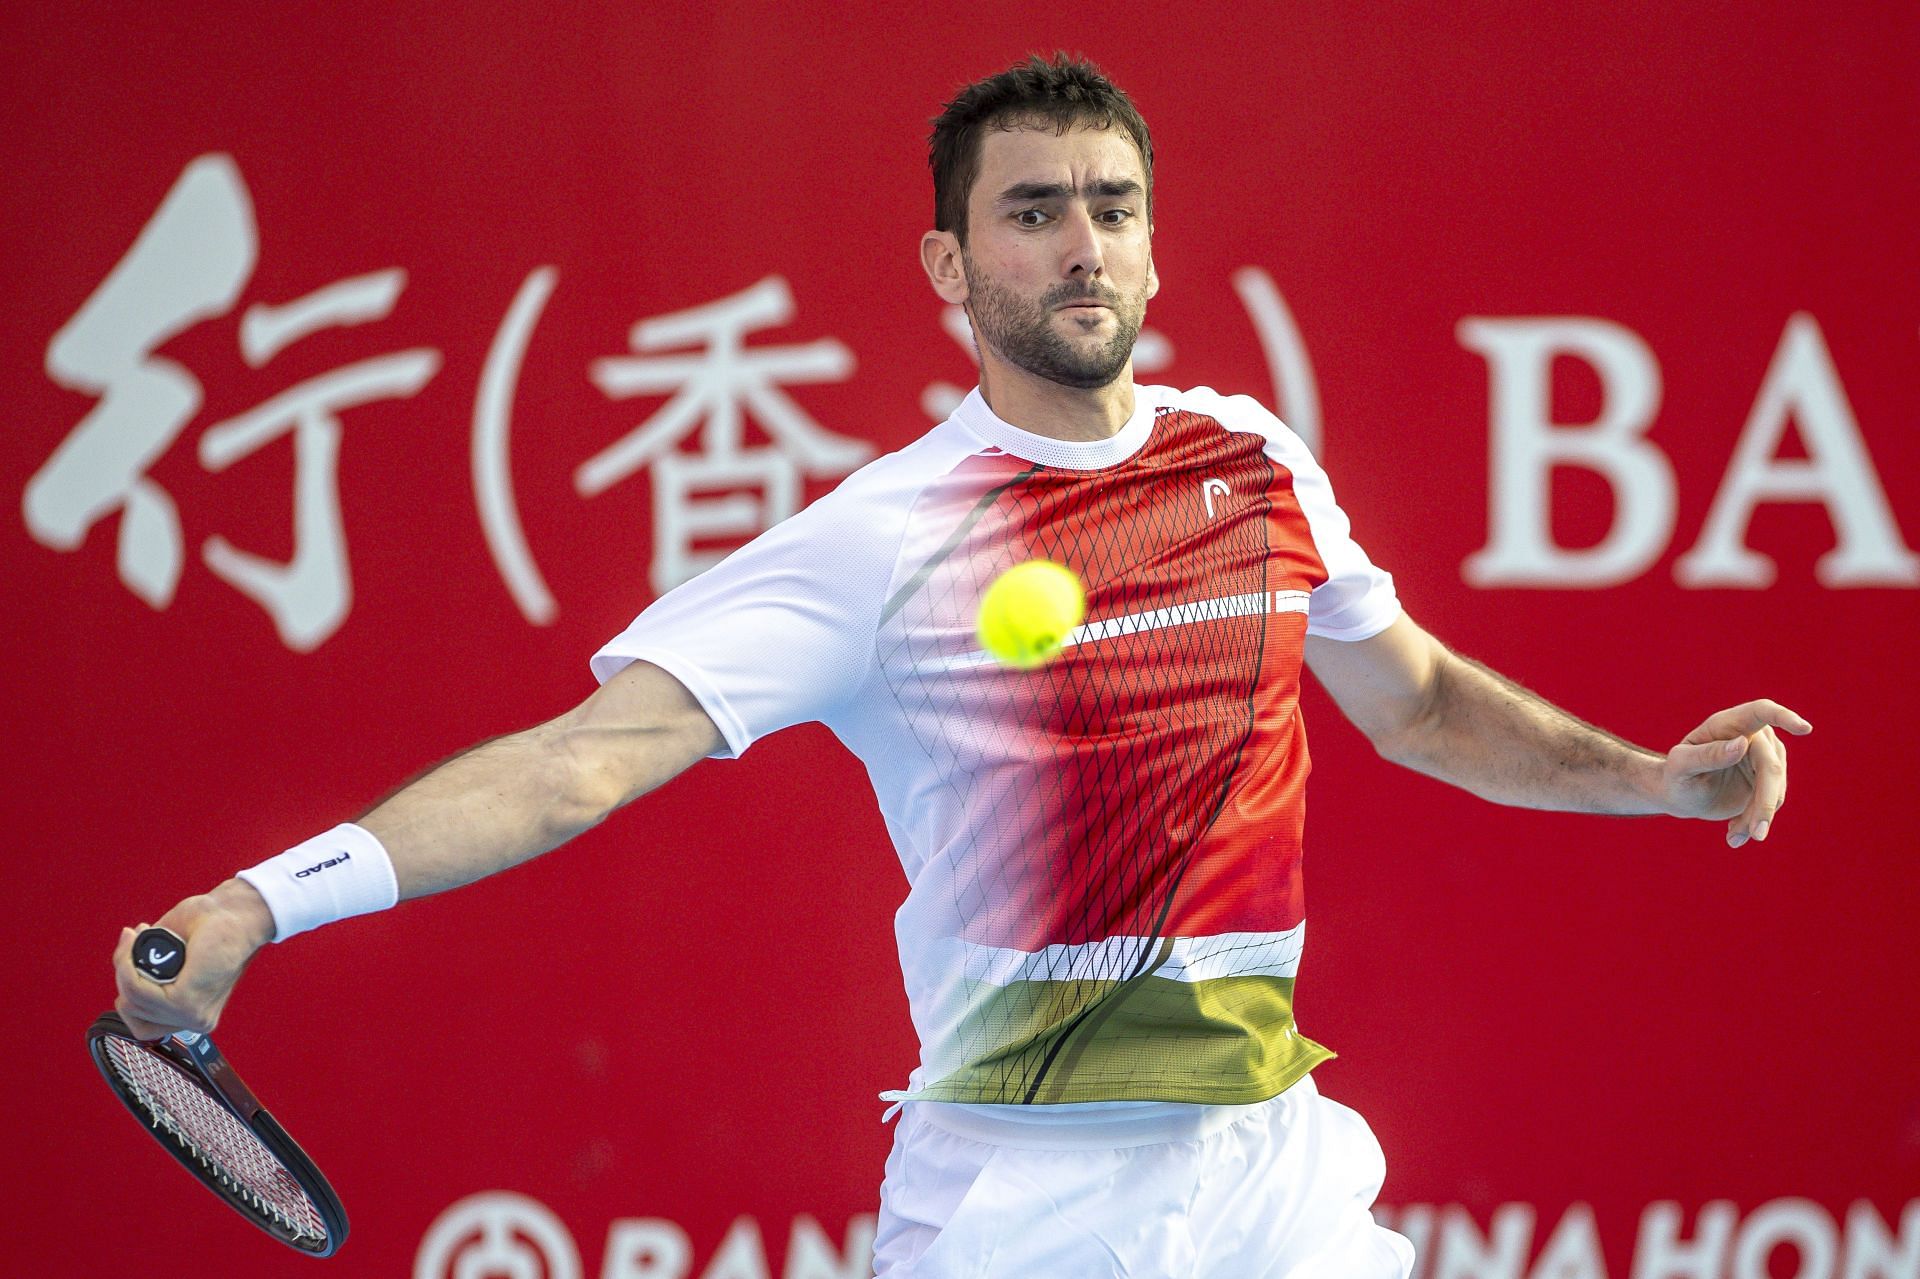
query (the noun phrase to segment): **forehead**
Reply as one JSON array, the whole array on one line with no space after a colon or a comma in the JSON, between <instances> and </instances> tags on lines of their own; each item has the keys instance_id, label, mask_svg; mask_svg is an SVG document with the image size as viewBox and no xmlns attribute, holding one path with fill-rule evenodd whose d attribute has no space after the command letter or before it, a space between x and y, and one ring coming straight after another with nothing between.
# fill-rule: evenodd
<instances>
[{"instance_id":1,"label":"forehead","mask_svg":"<svg viewBox=\"0 0 1920 1279\"><path fill-rule=\"evenodd\" d=\"M987 130L982 136L979 168L973 191L974 198L992 200L1010 185L1041 182L1063 182L1076 188L1091 180L1131 180L1145 187L1144 161L1127 133L1119 127L1075 126L1062 133L1045 124L1039 126Z\"/></svg>"}]
</instances>

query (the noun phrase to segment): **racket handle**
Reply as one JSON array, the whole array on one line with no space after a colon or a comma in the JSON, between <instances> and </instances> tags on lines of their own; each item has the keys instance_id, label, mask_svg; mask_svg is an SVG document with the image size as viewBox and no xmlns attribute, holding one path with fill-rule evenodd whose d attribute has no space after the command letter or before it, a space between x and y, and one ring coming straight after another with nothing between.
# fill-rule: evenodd
<instances>
[{"instance_id":1,"label":"racket handle","mask_svg":"<svg viewBox=\"0 0 1920 1279\"><path fill-rule=\"evenodd\" d=\"M149 927L135 937L132 958L134 966L156 984L169 984L176 979L184 964L187 946L182 938L165 928ZM170 1038L188 1048L194 1048L205 1037L198 1032L183 1031L172 1034Z\"/></svg>"},{"instance_id":2,"label":"racket handle","mask_svg":"<svg viewBox=\"0 0 1920 1279\"><path fill-rule=\"evenodd\" d=\"M157 984L168 984L176 979L184 964L186 953L186 945L183 939L166 928L150 927L138 934L133 943L132 962L137 969Z\"/></svg>"}]
</instances>

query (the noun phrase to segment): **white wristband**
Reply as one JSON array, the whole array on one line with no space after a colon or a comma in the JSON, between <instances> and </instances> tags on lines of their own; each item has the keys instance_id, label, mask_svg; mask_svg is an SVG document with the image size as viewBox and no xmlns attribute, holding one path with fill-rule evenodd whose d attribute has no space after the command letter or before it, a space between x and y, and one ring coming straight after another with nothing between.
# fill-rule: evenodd
<instances>
[{"instance_id":1,"label":"white wristband","mask_svg":"<svg viewBox=\"0 0 1920 1279\"><path fill-rule=\"evenodd\" d=\"M357 825L345 823L237 874L258 891L266 903L276 924L275 941L282 941L323 924L392 907L398 902L397 878L386 850L372 833Z\"/></svg>"}]
</instances>

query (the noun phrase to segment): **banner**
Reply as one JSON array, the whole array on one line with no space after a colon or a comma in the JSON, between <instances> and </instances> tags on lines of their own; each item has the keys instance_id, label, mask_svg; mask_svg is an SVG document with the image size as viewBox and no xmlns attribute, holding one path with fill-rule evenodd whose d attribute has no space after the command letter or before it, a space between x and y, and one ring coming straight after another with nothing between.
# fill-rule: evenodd
<instances>
[{"instance_id":1,"label":"banner","mask_svg":"<svg viewBox=\"0 0 1920 1279\"><path fill-rule=\"evenodd\" d=\"M1035 51L1084 51L1136 98L1156 141L1155 297L1135 354L1139 381L1255 395L1314 445L1367 553L1393 573L1410 615L1457 648L1626 738L1664 750L1717 708L1772 696L1817 726L1791 743L1792 793L1768 841L1728 850L1720 824L1504 810L1382 762L1314 685L1307 881L1315 927L1297 986L1301 1029L1340 1053L1315 1079L1370 1120L1389 1158L1379 1215L1419 1245L1423 1279L1920 1279L1920 1022L1910 821L1920 608L1919 26L1890 6L1740 11L1281 9L899 12L856 7L393 7L356 3L274 9L211 4L7 15L5 466L15 928L24 1045L6 1123L26 1154L12 1254L21 1273L94 1275L181 1257L214 1274L305 1273L150 1150L82 1058L81 1030L113 1000L108 957L119 930L368 807L439 758L561 713L592 691L587 657L653 599L943 418L975 382L966 320L928 289L915 249L932 216L926 124L958 87ZM877 1093L902 1086L916 1057L890 929L905 884L859 765L816 726L692 770L560 851L478 885L269 947L242 982L218 1033L235 1066L335 1181L354 1223L339 1274L825 1279L865 1275L889 1129Z\"/></svg>"}]
</instances>

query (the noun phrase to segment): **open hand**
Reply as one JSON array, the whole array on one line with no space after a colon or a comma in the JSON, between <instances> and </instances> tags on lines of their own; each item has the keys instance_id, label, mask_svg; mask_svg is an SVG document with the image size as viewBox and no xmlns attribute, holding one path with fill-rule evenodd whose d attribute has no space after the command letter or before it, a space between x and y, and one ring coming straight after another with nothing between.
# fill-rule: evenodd
<instances>
[{"instance_id":1,"label":"open hand","mask_svg":"<svg viewBox=\"0 0 1920 1279\"><path fill-rule=\"evenodd\" d=\"M1727 843L1736 849L1751 839L1766 839L1773 816L1785 800L1787 780L1786 746L1776 730L1806 736L1813 726L1799 715L1773 701L1762 699L1717 712L1668 752L1661 774L1668 811L1675 816L1709 819L1728 818Z\"/></svg>"}]
</instances>

